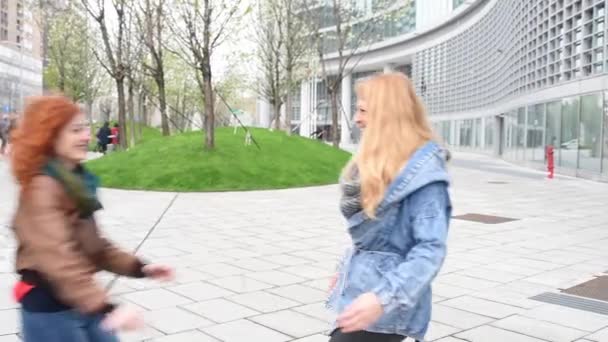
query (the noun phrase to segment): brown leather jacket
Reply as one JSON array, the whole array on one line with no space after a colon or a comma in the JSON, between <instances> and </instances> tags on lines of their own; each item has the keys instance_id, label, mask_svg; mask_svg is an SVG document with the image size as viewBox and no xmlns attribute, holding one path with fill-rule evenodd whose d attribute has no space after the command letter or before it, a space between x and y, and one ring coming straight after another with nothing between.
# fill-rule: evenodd
<instances>
[{"instance_id":1,"label":"brown leather jacket","mask_svg":"<svg viewBox=\"0 0 608 342\"><path fill-rule=\"evenodd\" d=\"M18 271L34 271L41 275L55 296L64 303L83 313L92 313L104 311L108 307L106 291L94 281L94 274L101 269L125 276L142 277L141 269L143 265L138 258L115 247L107 240L100 236L97 226L93 218L80 219L75 204L68 196L62 185L50 176L41 175L35 177L20 199L13 225L18 244L16 267Z\"/></svg>"}]
</instances>

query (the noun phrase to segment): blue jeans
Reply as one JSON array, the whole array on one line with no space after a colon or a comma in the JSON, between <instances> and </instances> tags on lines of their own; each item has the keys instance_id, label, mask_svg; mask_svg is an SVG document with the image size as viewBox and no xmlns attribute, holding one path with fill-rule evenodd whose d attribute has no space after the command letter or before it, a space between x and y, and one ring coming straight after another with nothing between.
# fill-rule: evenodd
<instances>
[{"instance_id":1,"label":"blue jeans","mask_svg":"<svg viewBox=\"0 0 608 342\"><path fill-rule=\"evenodd\" d=\"M119 339L112 333L104 330L99 326L104 316L100 315L85 315L72 311L48 312L29 312L21 309L24 341L25 342L119 342Z\"/></svg>"}]
</instances>

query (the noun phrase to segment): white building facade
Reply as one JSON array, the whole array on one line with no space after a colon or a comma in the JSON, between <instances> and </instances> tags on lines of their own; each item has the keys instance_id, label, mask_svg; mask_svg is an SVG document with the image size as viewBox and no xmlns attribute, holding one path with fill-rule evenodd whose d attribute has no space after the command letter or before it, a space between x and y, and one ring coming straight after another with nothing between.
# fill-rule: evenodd
<instances>
[{"instance_id":1,"label":"white building facade","mask_svg":"<svg viewBox=\"0 0 608 342\"><path fill-rule=\"evenodd\" d=\"M545 152L548 146L554 147L556 169L558 173L608 181L608 81L607 0L416 0L402 6L381 31L374 43L364 48L347 70L353 70L341 83L341 106L343 114L340 130L340 141L345 146L358 143L359 133L351 124L356 102L353 91L356 81L371 74L391 70L401 71L410 76L425 104L438 135L452 148L494 155L519 164L539 169L546 169ZM307 137L316 130L330 126L329 104L323 82L318 79L311 79L302 84L293 109L294 130ZM336 70L338 56L329 54L325 60L329 70Z\"/></svg>"},{"instance_id":2,"label":"white building facade","mask_svg":"<svg viewBox=\"0 0 608 342\"><path fill-rule=\"evenodd\" d=\"M4 113L13 112L21 112L25 101L30 96L43 95L43 68L42 61L25 52L20 49L0 44L0 112Z\"/></svg>"}]
</instances>

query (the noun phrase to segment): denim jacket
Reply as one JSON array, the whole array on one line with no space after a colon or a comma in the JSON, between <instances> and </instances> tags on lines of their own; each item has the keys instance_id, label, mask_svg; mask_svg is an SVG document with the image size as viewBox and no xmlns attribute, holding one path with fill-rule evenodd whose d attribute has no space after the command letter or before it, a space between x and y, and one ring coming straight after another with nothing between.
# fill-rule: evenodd
<instances>
[{"instance_id":1,"label":"denim jacket","mask_svg":"<svg viewBox=\"0 0 608 342\"><path fill-rule=\"evenodd\" d=\"M328 299L327 306L339 314L361 294L369 292L375 293L383 306L383 315L367 331L381 333L397 334L422 340L428 328L431 315L431 282L438 273L446 254L446 241L451 212L451 204L448 192L449 179L445 167L445 153L435 142L429 142L416 151L405 167L388 188L384 197L377 210L376 219L371 219L361 211L346 219L353 246L348 249L340 267L340 273L336 284Z\"/></svg>"}]
</instances>

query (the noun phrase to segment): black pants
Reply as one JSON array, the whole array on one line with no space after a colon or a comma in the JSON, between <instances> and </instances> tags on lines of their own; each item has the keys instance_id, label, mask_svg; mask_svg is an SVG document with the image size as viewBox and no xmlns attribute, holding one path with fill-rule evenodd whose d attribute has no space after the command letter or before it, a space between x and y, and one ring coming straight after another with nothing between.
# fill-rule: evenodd
<instances>
[{"instance_id":1,"label":"black pants","mask_svg":"<svg viewBox=\"0 0 608 342\"><path fill-rule=\"evenodd\" d=\"M386 334L374 333L365 331L361 331L350 333L342 333L339 329L334 331L331 335L330 342L401 342L405 340L404 336L392 334Z\"/></svg>"}]
</instances>

